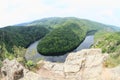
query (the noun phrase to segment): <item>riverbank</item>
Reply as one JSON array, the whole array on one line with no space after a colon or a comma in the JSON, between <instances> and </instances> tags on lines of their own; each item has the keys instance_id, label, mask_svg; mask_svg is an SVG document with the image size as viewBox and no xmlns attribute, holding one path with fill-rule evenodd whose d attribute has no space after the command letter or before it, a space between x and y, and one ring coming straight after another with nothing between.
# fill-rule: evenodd
<instances>
[{"instance_id":1,"label":"riverbank","mask_svg":"<svg viewBox=\"0 0 120 80\"><path fill-rule=\"evenodd\" d=\"M68 54L67 53L63 55L59 56L44 56L38 53L37 50L37 46L39 42L40 41L37 41L35 42L28 47L26 53L25 57L26 57L27 60L31 60L36 62L40 60L41 59L43 59L47 61L56 62L64 62ZM84 40L73 52L75 52L79 51L83 49L87 49L91 47L90 46L93 44L94 40L94 35L90 35L86 36L86 38Z\"/></svg>"}]
</instances>

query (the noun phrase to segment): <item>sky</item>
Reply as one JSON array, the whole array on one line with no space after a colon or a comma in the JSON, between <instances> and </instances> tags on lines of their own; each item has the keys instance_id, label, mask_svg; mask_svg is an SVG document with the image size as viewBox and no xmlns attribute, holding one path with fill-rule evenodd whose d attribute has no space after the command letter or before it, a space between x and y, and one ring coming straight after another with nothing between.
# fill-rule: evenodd
<instances>
[{"instance_id":1,"label":"sky","mask_svg":"<svg viewBox=\"0 0 120 80\"><path fill-rule=\"evenodd\" d=\"M16 24L32 21L39 19L50 17L76 17L84 19L87 19L103 23L113 25L120 26L120 1L118 0L0 0L0 27L3 27Z\"/></svg>"}]
</instances>

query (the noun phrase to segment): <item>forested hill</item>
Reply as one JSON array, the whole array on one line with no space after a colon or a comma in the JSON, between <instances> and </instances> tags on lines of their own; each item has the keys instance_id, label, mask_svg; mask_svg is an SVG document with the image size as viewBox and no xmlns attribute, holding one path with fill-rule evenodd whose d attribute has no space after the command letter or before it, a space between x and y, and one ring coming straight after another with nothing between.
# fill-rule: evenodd
<instances>
[{"instance_id":1,"label":"forested hill","mask_svg":"<svg viewBox=\"0 0 120 80\"><path fill-rule=\"evenodd\" d=\"M42 26L28 26L30 27L21 26L17 27L19 26L7 26L9 27L1 28L0 31L0 46L1 46L5 45L6 49L10 52L12 52L13 45L14 46L20 47L18 46L26 48L28 46L35 41L45 36L49 31L49 30Z\"/></svg>"},{"instance_id":2,"label":"forested hill","mask_svg":"<svg viewBox=\"0 0 120 80\"><path fill-rule=\"evenodd\" d=\"M39 25L43 25L48 28L51 29L56 28L60 25L65 23L67 21L73 21L71 22L77 21L80 25L84 25L87 26L88 30L101 30L116 31L120 31L120 28L116 26L108 25L93 21L85 19L81 19L73 17L63 17L65 18L57 17L52 17L48 18L44 18L39 20L37 20L31 22L19 24L16 26L30 26Z\"/></svg>"},{"instance_id":3,"label":"forested hill","mask_svg":"<svg viewBox=\"0 0 120 80\"><path fill-rule=\"evenodd\" d=\"M12 51L13 46L16 46L27 47L32 43L37 40L43 38L47 33L51 32L55 29L57 29L61 27L61 26L67 22L77 23L77 25L79 25L80 30L83 30L84 34L85 34L90 31L93 30L103 30L112 31L116 31L120 30L120 28L113 26L106 25L96 22L95 22L88 20L82 19L71 17L60 18L58 17L55 17L51 18L46 18L39 20L38 20L32 22L20 24L12 26L4 27L5 28L0 28L0 46L5 45L8 51ZM77 29L71 28L69 29L73 29L72 32L74 32L74 35L76 30ZM84 35L83 39L85 37ZM61 30L60 32L62 32Z\"/></svg>"},{"instance_id":4,"label":"forested hill","mask_svg":"<svg viewBox=\"0 0 120 80\"><path fill-rule=\"evenodd\" d=\"M66 24L60 25L60 26L49 33L42 39L41 40L39 43L37 48L39 53L43 54L44 55L58 55L56 56L61 55L66 54L66 53L75 49L84 39L86 35L87 30L86 27L87 26L80 26L77 22L73 22L69 21L65 23Z\"/></svg>"}]
</instances>

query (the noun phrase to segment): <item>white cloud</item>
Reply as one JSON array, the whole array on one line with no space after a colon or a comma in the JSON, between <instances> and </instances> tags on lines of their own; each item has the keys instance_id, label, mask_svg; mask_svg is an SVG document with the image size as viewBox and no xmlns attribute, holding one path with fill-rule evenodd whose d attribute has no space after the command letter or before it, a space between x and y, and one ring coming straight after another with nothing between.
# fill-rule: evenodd
<instances>
[{"instance_id":1,"label":"white cloud","mask_svg":"<svg viewBox=\"0 0 120 80\"><path fill-rule=\"evenodd\" d=\"M48 13L49 9L50 10L48 6L44 6L42 3L41 4L39 0L34 1L32 0L1 0L4 2L0 3L0 8L1 6L0 11L0 25L4 25L2 26L6 25L17 24L15 23L23 22L27 20L27 21L32 20L30 19L38 16L39 19L39 16L44 16L42 15ZM2 5L3 4L5 5Z\"/></svg>"},{"instance_id":2,"label":"white cloud","mask_svg":"<svg viewBox=\"0 0 120 80\"><path fill-rule=\"evenodd\" d=\"M27 21L29 21L37 19L46 17L63 16L73 16L77 17L90 19L99 21L99 20L104 22L111 23L111 21L113 18L117 21L112 23L113 24L120 24L118 23L119 17L115 16L116 10L119 11L120 7L119 2L119 0L50 0L52 1L44 0L0 0L0 26L3 26L15 24ZM103 17L104 15L104 19Z\"/></svg>"}]
</instances>

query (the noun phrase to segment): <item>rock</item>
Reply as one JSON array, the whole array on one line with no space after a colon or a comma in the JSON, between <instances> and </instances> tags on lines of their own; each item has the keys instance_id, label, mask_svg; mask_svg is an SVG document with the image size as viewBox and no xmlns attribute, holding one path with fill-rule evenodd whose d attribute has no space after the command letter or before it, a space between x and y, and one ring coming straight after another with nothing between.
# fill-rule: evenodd
<instances>
[{"instance_id":1,"label":"rock","mask_svg":"<svg viewBox=\"0 0 120 80\"><path fill-rule=\"evenodd\" d=\"M64 76L64 71L63 73L64 68L63 63L58 63L60 64L56 63L55 63L51 71L52 71L57 74Z\"/></svg>"},{"instance_id":2,"label":"rock","mask_svg":"<svg viewBox=\"0 0 120 80\"><path fill-rule=\"evenodd\" d=\"M50 79L44 78L43 78L39 75L33 72L28 71L30 72L26 73L25 73L24 77L18 80L48 80Z\"/></svg>"},{"instance_id":3,"label":"rock","mask_svg":"<svg viewBox=\"0 0 120 80\"><path fill-rule=\"evenodd\" d=\"M67 73L71 73L69 72L73 73L78 72L80 70L80 66L78 65L69 65L65 64L64 67L64 72Z\"/></svg>"},{"instance_id":4,"label":"rock","mask_svg":"<svg viewBox=\"0 0 120 80\"><path fill-rule=\"evenodd\" d=\"M22 65L15 60L10 61L10 60L7 59L3 61L3 67L1 69L2 76L6 78L6 80L17 80L22 77L24 76L23 71L24 70Z\"/></svg>"},{"instance_id":5,"label":"rock","mask_svg":"<svg viewBox=\"0 0 120 80\"><path fill-rule=\"evenodd\" d=\"M42 66L48 70L51 70L53 68L54 64L54 63L49 62L45 61L47 62L44 61L43 65L44 63L44 65Z\"/></svg>"},{"instance_id":6,"label":"rock","mask_svg":"<svg viewBox=\"0 0 120 80\"><path fill-rule=\"evenodd\" d=\"M68 57L67 57L64 65L65 65L64 67L65 71L64 71L66 75L67 78L71 78L71 76L73 76L72 78L77 78L75 79L79 78L80 79L81 77L81 80L90 80L88 79L93 80L101 80L101 79L100 75L102 74L103 64L104 58L105 58L104 54L102 54L100 49L86 49L82 50L78 52L69 54Z\"/></svg>"},{"instance_id":7,"label":"rock","mask_svg":"<svg viewBox=\"0 0 120 80\"><path fill-rule=\"evenodd\" d=\"M62 72L62 76L67 79L70 80L102 80L101 73L102 75L103 68L103 64L107 56L106 54L102 54L101 49L86 49L79 51L80 52L71 53L67 56L66 61L63 63L57 63L45 62L44 64L44 68L48 69L46 70L50 70L54 73L61 74Z\"/></svg>"},{"instance_id":8,"label":"rock","mask_svg":"<svg viewBox=\"0 0 120 80\"><path fill-rule=\"evenodd\" d=\"M109 80L109 79L112 80L120 80L120 64L119 66L112 68L108 68L104 69L104 71L102 76L104 80ZM105 79L105 78L106 78L107 79Z\"/></svg>"},{"instance_id":9,"label":"rock","mask_svg":"<svg viewBox=\"0 0 120 80\"><path fill-rule=\"evenodd\" d=\"M51 71L57 74L64 76L64 71L63 73L64 68L63 63L55 63L44 61L44 63L43 68L48 69L46 70Z\"/></svg>"},{"instance_id":10,"label":"rock","mask_svg":"<svg viewBox=\"0 0 120 80\"><path fill-rule=\"evenodd\" d=\"M64 68L62 63L57 64L59 63L55 63L53 67L52 66L52 70L57 71L63 71L63 67Z\"/></svg>"},{"instance_id":11,"label":"rock","mask_svg":"<svg viewBox=\"0 0 120 80\"><path fill-rule=\"evenodd\" d=\"M3 76L2 80L49 80L51 79L44 78L37 74L26 69L19 63L18 63L16 59L12 60L5 59L3 62L3 67L1 68L2 76L3 74L2 78Z\"/></svg>"},{"instance_id":12,"label":"rock","mask_svg":"<svg viewBox=\"0 0 120 80\"><path fill-rule=\"evenodd\" d=\"M41 61L37 64L40 65L41 65L39 69L36 73L30 71L26 69L15 60L11 60L11 61L7 59L3 62L3 66L1 70L3 75L5 76L5 78L1 80L120 80L120 66L118 66L114 68L105 68L104 65L104 61L107 59L108 55L109 54L102 54L101 49L85 49L77 52L71 53L67 56L67 57L64 63L54 63L46 61Z\"/></svg>"}]
</instances>

